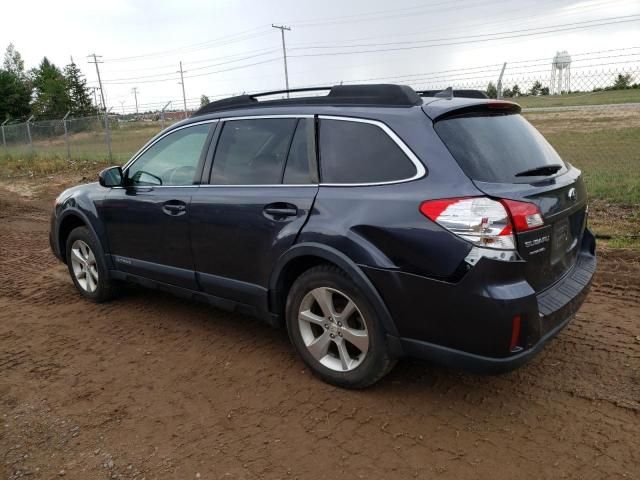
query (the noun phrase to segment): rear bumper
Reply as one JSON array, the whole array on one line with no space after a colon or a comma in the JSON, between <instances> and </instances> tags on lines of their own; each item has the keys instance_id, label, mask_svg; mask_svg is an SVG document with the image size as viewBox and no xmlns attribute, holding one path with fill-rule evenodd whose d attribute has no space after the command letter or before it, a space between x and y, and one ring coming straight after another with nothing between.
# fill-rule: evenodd
<instances>
[{"instance_id":1,"label":"rear bumper","mask_svg":"<svg viewBox=\"0 0 640 480\"><path fill-rule=\"evenodd\" d=\"M480 373L500 373L515 369L532 358L569 323L586 298L596 269L595 240L592 234L586 229L575 264L565 276L545 291L536 294L526 281L522 280L521 267L517 262L500 262L483 259L456 285L404 273L365 269L387 304L400 333L399 344L404 355ZM515 315L522 317L522 330L520 338L521 351L514 353L509 352L512 329L512 320Z\"/></svg>"}]
</instances>

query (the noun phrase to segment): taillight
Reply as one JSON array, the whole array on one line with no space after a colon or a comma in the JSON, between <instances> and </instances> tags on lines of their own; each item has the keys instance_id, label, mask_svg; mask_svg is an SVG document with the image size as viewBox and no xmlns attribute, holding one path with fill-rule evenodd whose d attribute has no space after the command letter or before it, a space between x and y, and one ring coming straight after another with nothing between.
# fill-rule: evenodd
<instances>
[{"instance_id":1,"label":"taillight","mask_svg":"<svg viewBox=\"0 0 640 480\"><path fill-rule=\"evenodd\" d=\"M509 215L503 204L485 197L473 197L426 201L420 205L420 211L427 217L453 233L478 246L498 249L511 250L516 247Z\"/></svg>"},{"instance_id":2,"label":"taillight","mask_svg":"<svg viewBox=\"0 0 640 480\"><path fill-rule=\"evenodd\" d=\"M511 216L516 231L521 232L540 227L544 224L541 213L536 205L531 203L505 199L500 200L507 208Z\"/></svg>"},{"instance_id":3,"label":"taillight","mask_svg":"<svg viewBox=\"0 0 640 480\"><path fill-rule=\"evenodd\" d=\"M420 206L421 213L441 226L471 243L475 246L466 258L468 263L475 264L481 257L487 257L499 260L510 261L517 260L516 245L514 233L529 230L543 225L542 217L538 209L534 204L509 200L496 201L486 197L466 197L425 201Z\"/></svg>"}]
</instances>

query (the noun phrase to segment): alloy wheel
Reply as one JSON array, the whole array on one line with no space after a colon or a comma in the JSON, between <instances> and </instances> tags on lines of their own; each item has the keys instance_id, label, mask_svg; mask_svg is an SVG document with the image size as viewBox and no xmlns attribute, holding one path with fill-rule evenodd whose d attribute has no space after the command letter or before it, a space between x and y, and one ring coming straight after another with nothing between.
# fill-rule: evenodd
<instances>
[{"instance_id":1,"label":"alloy wheel","mask_svg":"<svg viewBox=\"0 0 640 480\"><path fill-rule=\"evenodd\" d=\"M331 370L342 372L354 370L364 361L369 348L369 335L364 318L354 301L343 292L333 288L321 287L312 290L306 294L300 305L298 315L298 323L303 342L311 355L320 363Z\"/></svg>"},{"instance_id":2,"label":"alloy wheel","mask_svg":"<svg viewBox=\"0 0 640 480\"><path fill-rule=\"evenodd\" d=\"M83 290L92 293L97 289L99 276L98 272L96 259L94 254L87 243L78 239L73 242L71 249L71 260L73 272L77 282Z\"/></svg>"}]
</instances>

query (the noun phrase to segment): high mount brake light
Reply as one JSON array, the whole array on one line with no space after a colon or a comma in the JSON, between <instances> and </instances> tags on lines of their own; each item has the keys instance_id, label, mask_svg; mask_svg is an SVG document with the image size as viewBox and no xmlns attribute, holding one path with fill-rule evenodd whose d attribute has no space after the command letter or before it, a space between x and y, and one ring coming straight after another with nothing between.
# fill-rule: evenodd
<instances>
[{"instance_id":1,"label":"high mount brake light","mask_svg":"<svg viewBox=\"0 0 640 480\"><path fill-rule=\"evenodd\" d=\"M498 101L499 100L495 100L487 102L487 107L490 109L505 109L512 110L517 108L517 106L510 102Z\"/></svg>"},{"instance_id":2,"label":"high mount brake light","mask_svg":"<svg viewBox=\"0 0 640 480\"><path fill-rule=\"evenodd\" d=\"M495 200L485 197L465 197L457 198L432 200L423 202L420 206L420 212L428 218L460 237L472 243L474 247L466 259L469 263L474 264L483 256L506 261L517 260L516 244L514 232L520 232L532 229L543 225L542 217L538 209L534 204L509 200Z\"/></svg>"}]
</instances>

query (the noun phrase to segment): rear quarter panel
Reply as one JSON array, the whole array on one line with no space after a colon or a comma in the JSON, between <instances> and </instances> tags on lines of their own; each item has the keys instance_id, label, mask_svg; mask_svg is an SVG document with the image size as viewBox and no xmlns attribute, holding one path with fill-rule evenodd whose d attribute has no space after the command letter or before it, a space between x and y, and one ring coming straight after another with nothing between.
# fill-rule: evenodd
<instances>
[{"instance_id":1,"label":"rear quarter panel","mask_svg":"<svg viewBox=\"0 0 640 480\"><path fill-rule=\"evenodd\" d=\"M419 211L420 202L428 199L481 195L479 191L464 174L433 130L431 120L417 107L403 111L383 112L372 118L383 122L394 131L425 165L427 172L423 179L386 185L366 186L320 186L313 210L297 242L321 242L343 252L358 264L387 269L395 269L440 278L452 276L470 249L469 244L451 234L426 218Z\"/></svg>"}]
</instances>

